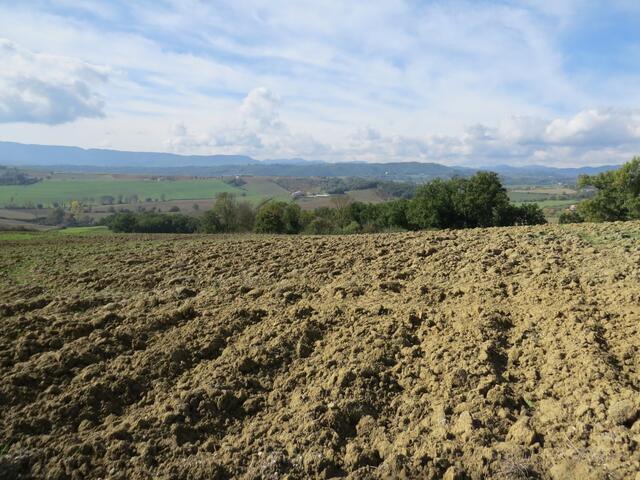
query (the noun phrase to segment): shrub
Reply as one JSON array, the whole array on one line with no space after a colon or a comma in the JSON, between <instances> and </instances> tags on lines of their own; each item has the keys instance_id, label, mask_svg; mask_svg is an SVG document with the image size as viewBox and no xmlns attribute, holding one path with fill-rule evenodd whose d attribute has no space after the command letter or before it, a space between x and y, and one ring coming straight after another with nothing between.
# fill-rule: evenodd
<instances>
[{"instance_id":1,"label":"shrub","mask_svg":"<svg viewBox=\"0 0 640 480\"><path fill-rule=\"evenodd\" d=\"M336 229L335 225L328 219L323 217L315 217L305 228L305 233L317 235L323 235L328 234L335 233Z\"/></svg>"},{"instance_id":2,"label":"shrub","mask_svg":"<svg viewBox=\"0 0 640 480\"><path fill-rule=\"evenodd\" d=\"M344 227L343 226L341 233L348 234L355 234L360 232L361 231L361 227L360 226L356 221L353 221Z\"/></svg>"},{"instance_id":3,"label":"shrub","mask_svg":"<svg viewBox=\"0 0 640 480\"><path fill-rule=\"evenodd\" d=\"M48 214L45 223L48 225L58 225L62 224L64 220L65 214L63 208L58 207L51 210Z\"/></svg>"},{"instance_id":4,"label":"shrub","mask_svg":"<svg viewBox=\"0 0 640 480\"><path fill-rule=\"evenodd\" d=\"M205 211L200 219L200 230L204 233L222 233L222 226L220 221L216 213L212 210L207 210L209 211Z\"/></svg>"},{"instance_id":5,"label":"shrub","mask_svg":"<svg viewBox=\"0 0 640 480\"><path fill-rule=\"evenodd\" d=\"M571 211L567 210L562 213L559 217L559 223L561 224L580 223L584 222L584 218L576 211Z\"/></svg>"},{"instance_id":6,"label":"shrub","mask_svg":"<svg viewBox=\"0 0 640 480\"><path fill-rule=\"evenodd\" d=\"M105 222L112 231L126 233L193 233L198 229L199 225L198 221L194 218L179 214L169 215L170 214L121 212L108 217Z\"/></svg>"}]
</instances>

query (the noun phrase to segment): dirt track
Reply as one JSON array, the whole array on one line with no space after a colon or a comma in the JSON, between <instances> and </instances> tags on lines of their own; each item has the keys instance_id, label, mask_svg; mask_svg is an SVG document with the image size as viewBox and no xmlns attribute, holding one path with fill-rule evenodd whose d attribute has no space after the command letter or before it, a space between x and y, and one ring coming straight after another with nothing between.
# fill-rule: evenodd
<instances>
[{"instance_id":1,"label":"dirt track","mask_svg":"<svg viewBox=\"0 0 640 480\"><path fill-rule=\"evenodd\" d=\"M102 237L0 244L0 478L102 479L347 478L469 478L640 479L640 262L640 223L562 226L337 237Z\"/></svg>"}]
</instances>

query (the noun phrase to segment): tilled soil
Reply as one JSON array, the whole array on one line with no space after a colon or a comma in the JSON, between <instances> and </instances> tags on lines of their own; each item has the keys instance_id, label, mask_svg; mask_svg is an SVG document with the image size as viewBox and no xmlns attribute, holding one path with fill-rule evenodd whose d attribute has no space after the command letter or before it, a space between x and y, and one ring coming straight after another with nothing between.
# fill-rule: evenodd
<instances>
[{"instance_id":1,"label":"tilled soil","mask_svg":"<svg viewBox=\"0 0 640 480\"><path fill-rule=\"evenodd\" d=\"M0 478L102 479L371 478L640 479L640 222L395 234L312 237L119 236L0 243Z\"/></svg>"}]
</instances>

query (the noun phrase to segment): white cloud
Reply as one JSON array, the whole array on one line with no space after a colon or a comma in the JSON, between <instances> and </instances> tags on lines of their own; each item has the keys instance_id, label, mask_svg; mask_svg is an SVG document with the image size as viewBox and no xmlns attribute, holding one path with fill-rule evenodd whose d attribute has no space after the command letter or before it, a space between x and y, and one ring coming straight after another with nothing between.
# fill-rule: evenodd
<instances>
[{"instance_id":1,"label":"white cloud","mask_svg":"<svg viewBox=\"0 0 640 480\"><path fill-rule=\"evenodd\" d=\"M516 164L539 163L562 165L572 164L619 163L626 161L640 148L640 111L607 108L581 111L570 117L547 120L534 117L513 117L505 120L495 127L479 124L467 127L462 135L441 135L427 134L423 136L384 135L369 127L361 128L349 137L346 148L335 150L351 159L383 161L387 159L433 161L449 163L465 163L479 165L489 165L493 163L509 163Z\"/></svg>"},{"instance_id":2,"label":"white cloud","mask_svg":"<svg viewBox=\"0 0 640 480\"><path fill-rule=\"evenodd\" d=\"M564 43L589 28L594 15L614 11L634 12L632 0L614 0L607 9L581 0L536 1L532 0L420 2L384 0L364 4L334 0L318 3L289 0L240 0L223 3L194 0L157 2L26 0L12 5L0 3L0 32L20 45L24 64L14 61L0 71L0 117L46 122L42 124L4 124L0 138L36 142L54 138L57 143L93 146L112 130L109 141L114 147L142 150L166 149L186 153L245 153L259 158L301 156L330 160L401 161L417 160L453 163L538 162L553 163L618 162L638 149L638 113L620 108L640 103L637 87L640 71L633 65L615 70L594 61L575 66L590 48L582 44L575 58ZM608 44L612 62L626 51L631 59L638 47L624 42ZM110 67L108 83L104 72L90 64L97 60ZM166 129L179 118L186 123L170 133ZM108 119L99 118L106 110L103 101L108 103ZM78 118L75 123L50 126Z\"/></svg>"},{"instance_id":3,"label":"white cloud","mask_svg":"<svg viewBox=\"0 0 640 480\"><path fill-rule=\"evenodd\" d=\"M250 91L244 99L240 108L240 111L248 127L263 131L282 129L283 125L279 119L279 114L278 109L281 103L279 97L266 87L259 87Z\"/></svg>"},{"instance_id":4,"label":"white cloud","mask_svg":"<svg viewBox=\"0 0 640 480\"><path fill-rule=\"evenodd\" d=\"M0 123L20 122L49 124L54 125L73 121L79 118L95 118L104 116L104 102L101 96L95 91L94 86L107 80L107 69L69 58L32 52L4 39L0 39L0 63L3 67L0 71Z\"/></svg>"},{"instance_id":5,"label":"white cloud","mask_svg":"<svg viewBox=\"0 0 640 480\"><path fill-rule=\"evenodd\" d=\"M505 119L496 126L477 124L466 127L461 135L453 135L426 133L422 135L386 134L371 126L363 126L327 142L304 133L292 131L289 125L280 120L280 111L284 106L277 95L265 87L259 87L250 91L237 108L237 120L231 124L219 124L211 127L209 133L193 133L182 124L175 125L172 134L165 143L170 150L182 152L248 154L261 158L283 158L300 156L331 161L351 160L380 162L389 161L426 161L456 164L488 165L496 163L526 164L537 163L560 165L601 162L608 163L619 163L627 160L635 148L640 148L640 112L634 110L608 109L594 109L582 111L570 117L547 119L536 117L513 117Z\"/></svg>"},{"instance_id":6,"label":"white cloud","mask_svg":"<svg viewBox=\"0 0 640 480\"><path fill-rule=\"evenodd\" d=\"M292 133L287 125L280 120L281 101L279 96L266 87L261 86L253 89L245 96L238 108L235 123L213 125L208 133L191 133L183 123L174 125L172 135L164 143L170 150L178 152L193 151L204 153L248 154L263 157L325 156L331 152L330 147L316 140L310 135L302 133Z\"/></svg>"},{"instance_id":7,"label":"white cloud","mask_svg":"<svg viewBox=\"0 0 640 480\"><path fill-rule=\"evenodd\" d=\"M556 119L547 126L545 133L548 140L554 144L567 145L579 145L595 147L601 145L606 146L619 145L640 140L640 111L616 109L610 108L606 109L592 109L583 111L568 119Z\"/></svg>"}]
</instances>

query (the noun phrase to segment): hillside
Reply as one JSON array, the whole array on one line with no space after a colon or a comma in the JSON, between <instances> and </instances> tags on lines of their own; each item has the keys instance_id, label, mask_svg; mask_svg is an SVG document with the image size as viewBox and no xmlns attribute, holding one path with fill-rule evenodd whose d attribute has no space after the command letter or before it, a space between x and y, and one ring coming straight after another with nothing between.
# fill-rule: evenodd
<instances>
[{"instance_id":1,"label":"hillside","mask_svg":"<svg viewBox=\"0 0 640 480\"><path fill-rule=\"evenodd\" d=\"M0 164L20 166L29 165L36 165L46 167L52 167L58 165L117 168L124 167L132 168L153 166L157 167L196 166L235 165L243 165L258 162L249 157L240 155L183 155L155 152L138 152L101 149L84 149L79 147L24 144L12 142L0 142Z\"/></svg>"},{"instance_id":2,"label":"hillside","mask_svg":"<svg viewBox=\"0 0 640 480\"><path fill-rule=\"evenodd\" d=\"M0 478L120 478L124 479L327 478L507 478L633 478L640 469L640 222L317 237L253 236L56 236L49 234L16 235L0 241L0 409Z\"/></svg>"},{"instance_id":3,"label":"hillside","mask_svg":"<svg viewBox=\"0 0 640 480\"><path fill-rule=\"evenodd\" d=\"M30 145L0 141L0 165L25 166L62 172L111 173L181 176L218 176L243 175L293 177L354 177L422 181L437 178L448 178L454 176L470 176L480 170L491 170L499 173L508 185L546 185L562 182L575 182L579 175L597 173L618 168L618 165L606 165L597 167L559 168L544 166L525 166L491 165L479 167L452 166L429 162L394 162L392 157L385 163L371 163L344 161L332 163L298 158L290 159L269 159L260 161L244 155L183 155L154 152L136 152L101 149L84 149L76 147L41 145Z\"/></svg>"}]
</instances>

